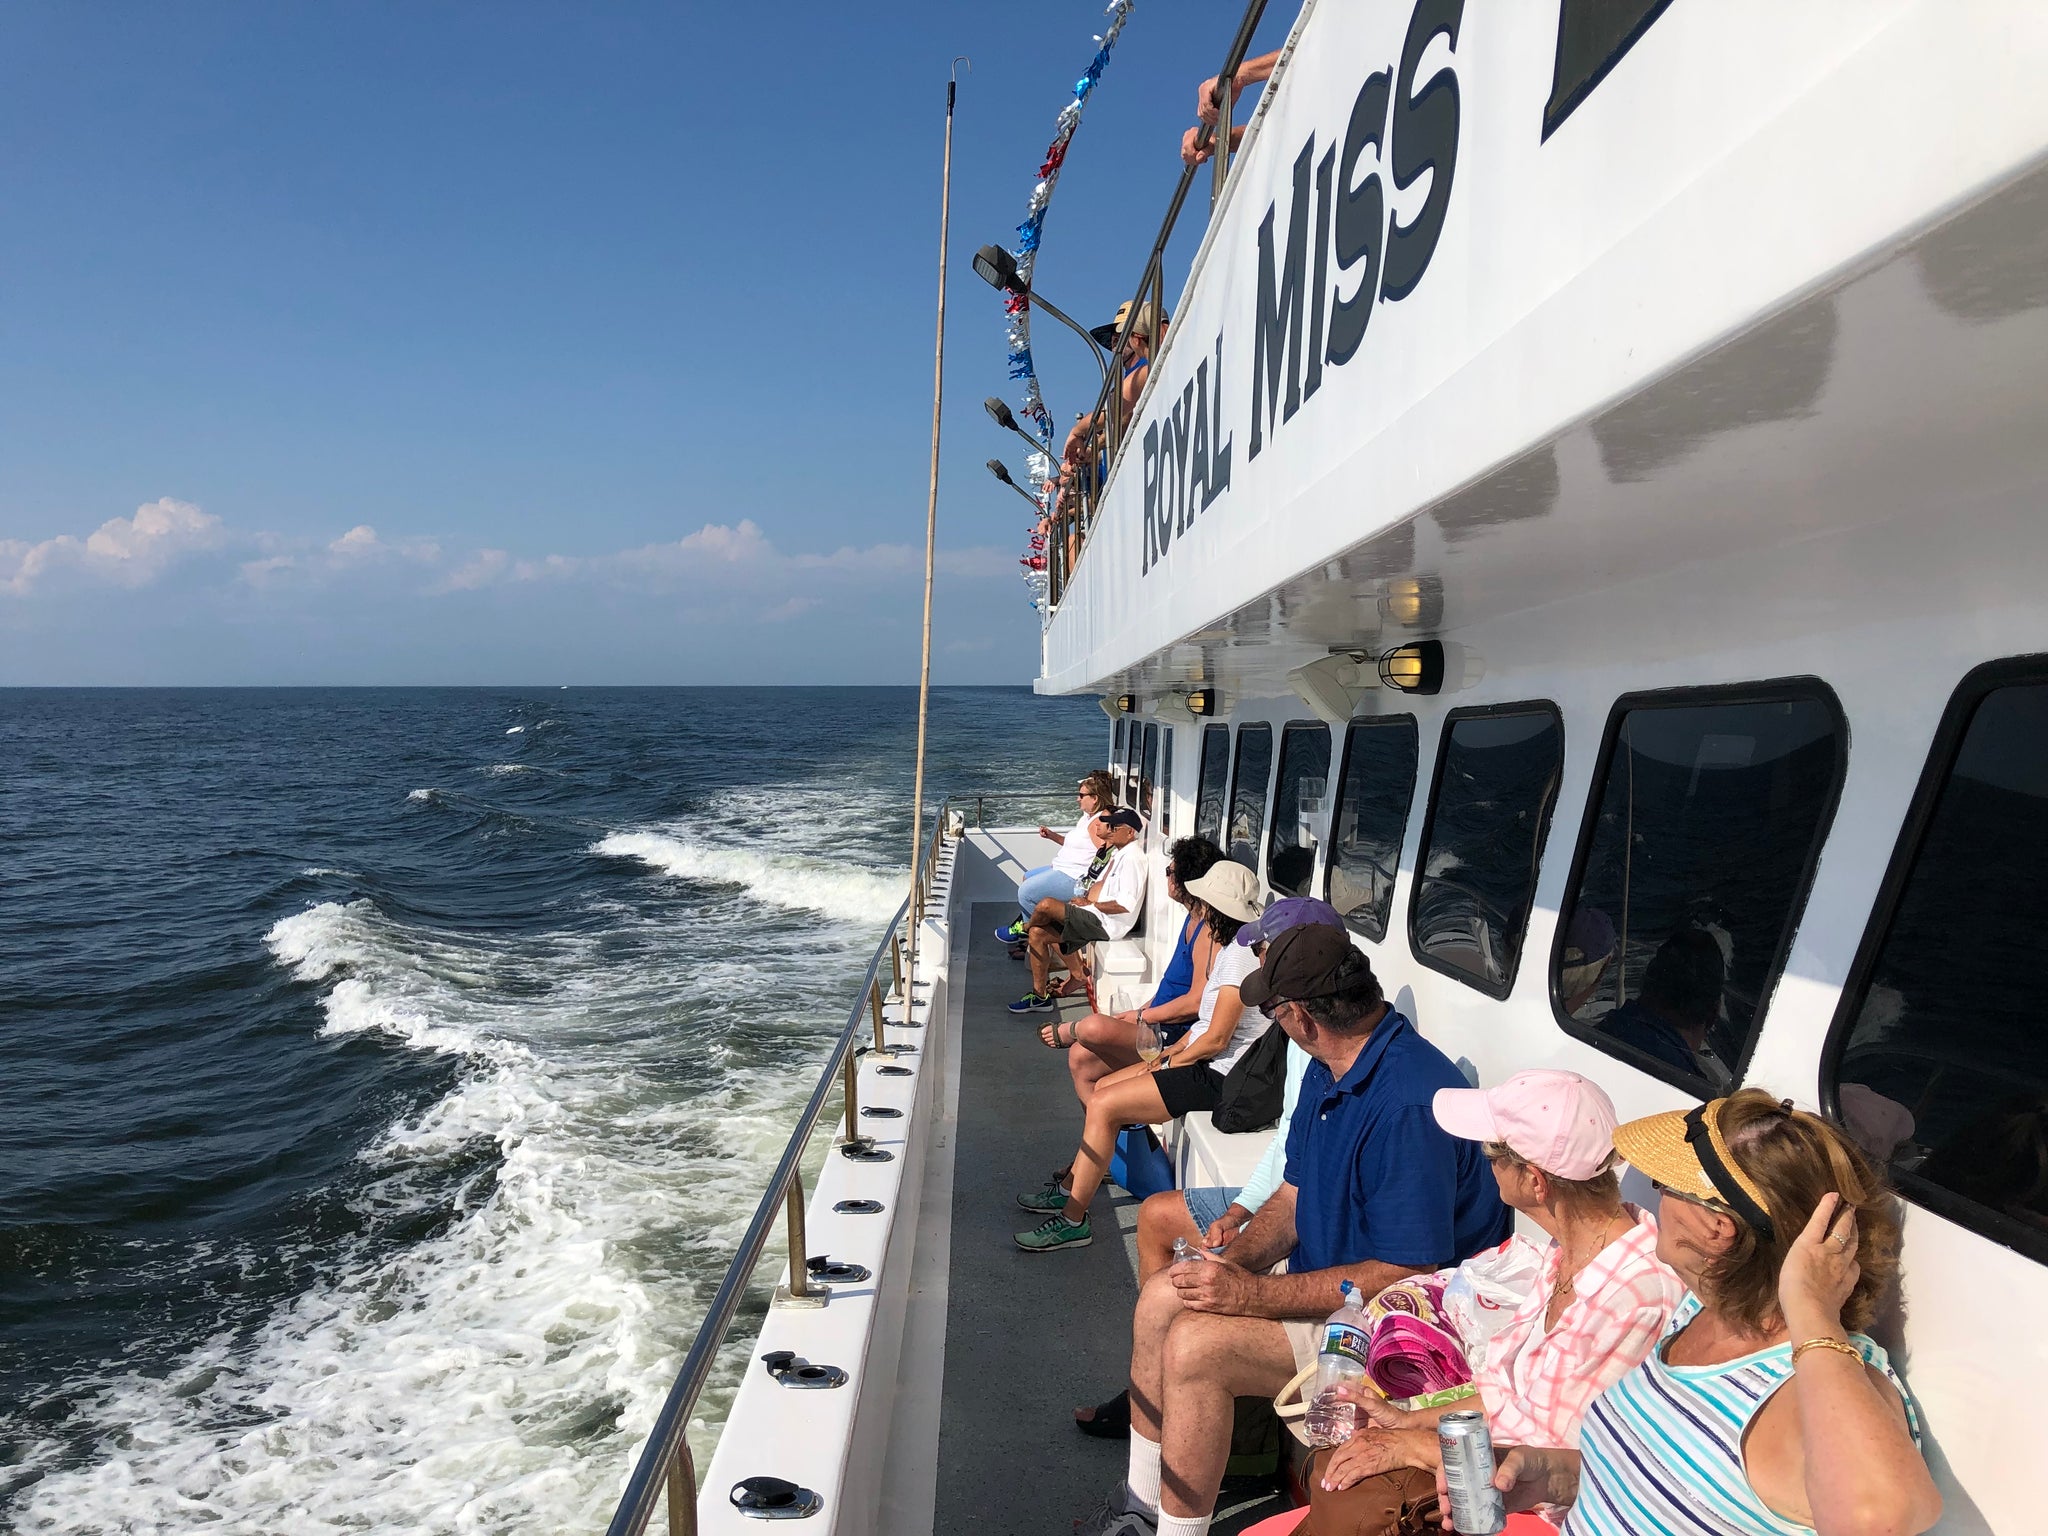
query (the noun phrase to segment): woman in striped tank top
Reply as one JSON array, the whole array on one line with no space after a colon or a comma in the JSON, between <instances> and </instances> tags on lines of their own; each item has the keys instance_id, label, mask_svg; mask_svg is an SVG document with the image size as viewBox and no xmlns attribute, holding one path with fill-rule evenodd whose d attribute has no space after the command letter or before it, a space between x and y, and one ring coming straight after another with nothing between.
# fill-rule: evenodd
<instances>
[{"instance_id":1,"label":"woman in striped tank top","mask_svg":"<svg viewBox=\"0 0 2048 1536\"><path fill-rule=\"evenodd\" d=\"M1512 1509L1568 1505L1564 1536L1912 1536L1938 1521L1942 1503L1921 1453L1915 1407L1881 1347L1863 1333L1896 1276L1898 1229L1891 1196L1857 1148L1833 1124L1750 1088L1695 1109L1650 1117L1616 1128L1616 1150L1661 1189L1658 1254L1691 1289L1658 1349L1591 1403L1576 1451L1517 1447L1503 1454L1497 1479Z\"/></svg>"}]
</instances>

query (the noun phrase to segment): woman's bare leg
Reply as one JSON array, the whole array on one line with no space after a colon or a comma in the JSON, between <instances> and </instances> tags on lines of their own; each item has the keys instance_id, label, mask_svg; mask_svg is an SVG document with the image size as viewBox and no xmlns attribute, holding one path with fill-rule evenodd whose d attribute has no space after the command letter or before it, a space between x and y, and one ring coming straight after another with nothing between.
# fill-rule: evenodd
<instances>
[{"instance_id":1,"label":"woman's bare leg","mask_svg":"<svg viewBox=\"0 0 2048 1536\"><path fill-rule=\"evenodd\" d=\"M1139 1061L1135 1043L1137 1026L1133 1023L1098 1013L1089 1015L1077 1022L1074 1045L1069 1049L1068 1064L1077 1098L1084 1107L1090 1102L1100 1081L1116 1071L1134 1065Z\"/></svg>"},{"instance_id":2,"label":"woman's bare leg","mask_svg":"<svg viewBox=\"0 0 2048 1536\"><path fill-rule=\"evenodd\" d=\"M1126 1124L1157 1123L1168 1118L1155 1081L1149 1072L1100 1084L1086 1110L1082 1143L1073 1164L1069 1198L1063 1213L1070 1222L1079 1222L1087 1215L1089 1204L1108 1173L1111 1154L1119 1129Z\"/></svg>"}]
</instances>

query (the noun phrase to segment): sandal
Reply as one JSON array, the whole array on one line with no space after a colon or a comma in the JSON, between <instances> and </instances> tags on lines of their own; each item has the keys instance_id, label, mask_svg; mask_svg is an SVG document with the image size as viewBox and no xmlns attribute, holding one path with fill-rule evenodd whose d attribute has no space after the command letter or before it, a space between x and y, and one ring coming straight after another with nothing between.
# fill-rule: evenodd
<instances>
[{"instance_id":1,"label":"sandal","mask_svg":"<svg viewBox=\"0 0 2048 1536\"><path fill-rule=\"evenodd\" d=\"M1060 1020L1042 1027L1039 1033L1042 1041L1049 1049L1066 1050L1078 1042L1078 1026L1074 1021Z\"/></svg>"},{"instance_id":2,"label":"sandal","mask_svg":"<svg viewBox=\"0 0 2048 1536\"><path fill-rule=\"evenodd\" d=\"M1074 1410L1075 1425L1083 1434L1102 1439L1128 1439L1130 1435L1130 1411L1129 1392L1125 1390L1114 1397L1094 1407Z\"/></svg>"}]
</instances>

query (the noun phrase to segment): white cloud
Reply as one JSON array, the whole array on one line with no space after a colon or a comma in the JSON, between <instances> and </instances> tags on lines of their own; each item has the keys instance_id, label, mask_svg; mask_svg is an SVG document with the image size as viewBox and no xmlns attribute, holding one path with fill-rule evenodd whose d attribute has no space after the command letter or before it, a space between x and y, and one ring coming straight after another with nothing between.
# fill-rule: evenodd
<instances>
[{"instance_id":1,"label":"white cloud","mask_svg":"<svg viewBox=\"0 0 2048 1536\"><path fill-rule=\"evenodd\" d=\"M388 542L381 539L375 528L367 524L359 524L328 544L326 548L332 562L341 563L396 557L428 564L438 561L441 553L441 545L433 539L413 539Z\"/></svg>"},{"instance_id":2,"label":"white cloud","mask_svg":"<svg viewBox=\"0 0 2048 1536\"><path fill-rule=\"evenodd\" d=\"M440 593L478 589L493 584L504 577L512 565L510 553L504 550L487 548L478 551L429 591Z\"/></svg>"},{"instance_id":3,"label":"white cloud","mask_svg":"<svg viewBox=\"0 0 2048 1536\"><path fill-rule=\"evenodd\" d=\"M218 546L226 535L219 518L189 503L167 497L139 506L131 518L110 518L82 540L66 534L34 543L18 540L0 540L0 586L17 595L26 595L44 576L70 568L121 587L136 588L149 584L185 554Z\"/></svg>"}]
</instances>

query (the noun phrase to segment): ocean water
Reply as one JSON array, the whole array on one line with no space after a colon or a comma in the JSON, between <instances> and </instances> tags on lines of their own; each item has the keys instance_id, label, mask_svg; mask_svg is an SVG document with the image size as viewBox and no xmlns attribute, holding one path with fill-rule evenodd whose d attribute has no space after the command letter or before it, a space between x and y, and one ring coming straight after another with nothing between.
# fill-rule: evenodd
<instances>
[{"instance_id":1,"label":"ocean water","mask_svg":"<svg viewBox=\"0 0 2048 1536\"><path fill-rule=\"evenodd\" d=\"M525 1532L600 1528L906 880L914 690L452 690L0 691L0 1455L0 1529L22 1533ZM1069 787L1107 748L1095 704L993 689L934 693L927 806L953 788Z\"/></svg>"}]
</instances>

